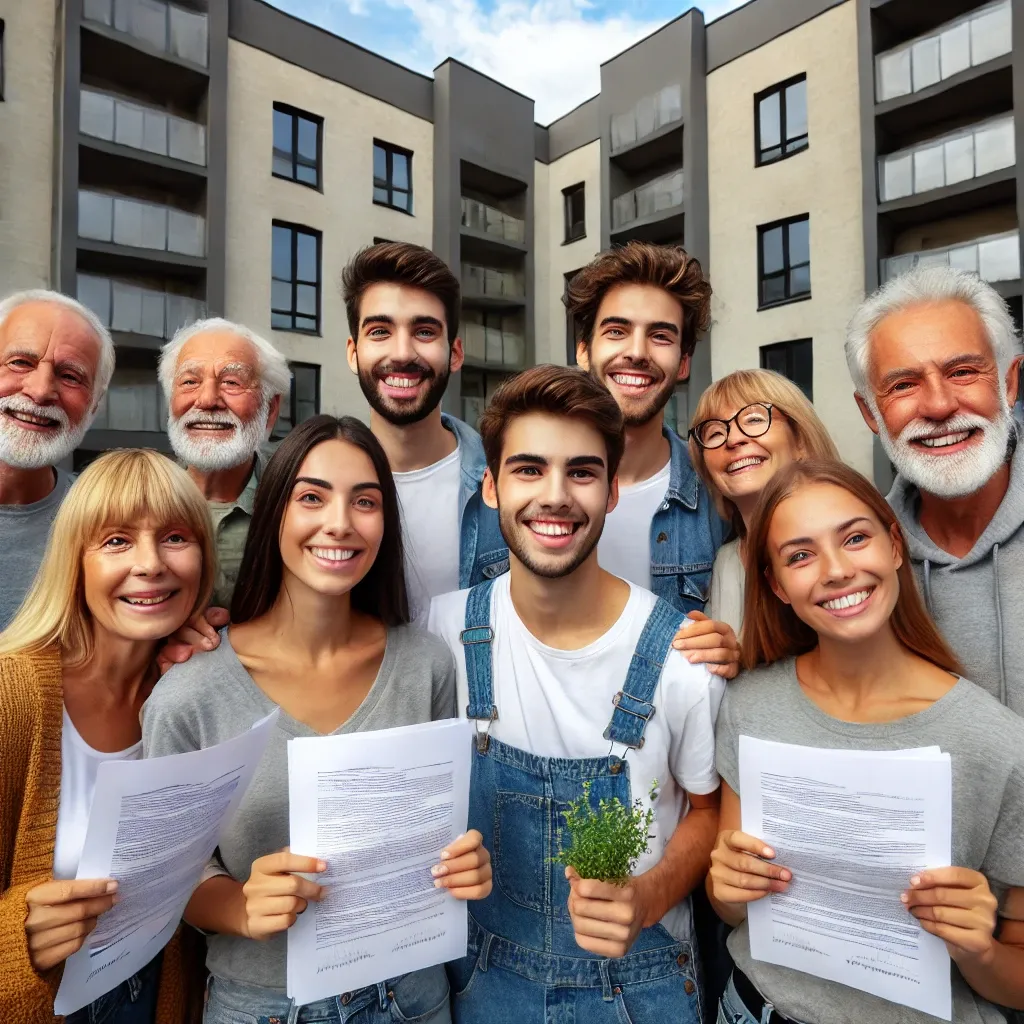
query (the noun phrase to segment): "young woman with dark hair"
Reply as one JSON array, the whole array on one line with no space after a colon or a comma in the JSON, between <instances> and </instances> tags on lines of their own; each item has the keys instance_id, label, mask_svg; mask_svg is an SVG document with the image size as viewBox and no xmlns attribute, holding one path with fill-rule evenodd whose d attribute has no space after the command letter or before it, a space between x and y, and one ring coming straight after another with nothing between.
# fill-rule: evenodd
<instances>
[{"instance_id":1,"label":"young woman with dark hair","mask_svg":"<svg viewBox=\"0 0 1024 1024\"><path fill-rule=\"evenodd\" d=\"M978 687L960 677L956 659L928 616L915 586L901 530L891 508L865 478L838 462L794 462L769 482L754 513L747 540L743 656L750 671L728 687L718 720L717 765L723 782L720 827L707 888L718 915L735 927L728 944L737 966L720 1004L719 1021L728 1024L827 1024L924 1024L931 1016L829 980L752 959L746 921L748 903L788 888L794 875L759 838L740 832L739 739L741 735L818 748L885 750L938 746L952 757L952 866L926 870L908 880L901 904L929 932L944 940L953 962L953 1021L977 1024L1003 1024L1002 1006L1024 1008L1024 925L1002 913L1024 894L1024 722Z\"/></svg>"},{"instance_id":2,"label":"young woman with dark hair","mask_svg":"<svg viewBox=\"0 0 1024 1024\"><path fill-rule=\"evenodd\" d=\"M207 963L212 976L205 1018L208 1024L274 1020L328 1024L380 1022L409 1019L437 1024L449 1022L448 985L443 967L420 971L310 1005L299 1006L286 996L286 932L310 901L321 899L321 887L304 876L325 870L322 861L288 852L288 738L376 730L455 716L455 678L452 657L443 642L409 625L398 503L394 484L383 449L365 425L353 418L321 415L302 423L283 441L261 478L232 607L232 624L222 632L221 645L169 670L147 705L142 728L146 757L204 748L237 735L277 707L280 711L277 730L209 871L187 906L185 920L209 934ZM478 899L490 892L490 862L478 832L470 832L441 852L432 874L459 899Z\"/></svg>"}]
</instances>

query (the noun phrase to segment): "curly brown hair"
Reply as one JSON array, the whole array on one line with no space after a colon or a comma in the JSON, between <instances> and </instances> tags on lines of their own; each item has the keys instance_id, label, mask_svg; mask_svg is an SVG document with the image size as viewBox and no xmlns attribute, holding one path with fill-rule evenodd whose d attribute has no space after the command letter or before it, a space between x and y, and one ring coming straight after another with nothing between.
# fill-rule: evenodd
<instances>
[{"instance_id":1,"label":"curly brown hair","mask_svg":"<svg viewBox=\"0 0 1024 1024\"><path fill-rule=\"evenodd\" d=\"M607 250L576 274L568 285L564 301L573 318L576 339L589 346L592 341L599 307L609 289L620 284L649 285L663 289L677 299L682 308L681 352L683 356L692 355L700 332L708 330L711 322L710 305L712 290L698 259L690 255L680 246L631 241L624 245Z\"/></svg>"}]
</instances>

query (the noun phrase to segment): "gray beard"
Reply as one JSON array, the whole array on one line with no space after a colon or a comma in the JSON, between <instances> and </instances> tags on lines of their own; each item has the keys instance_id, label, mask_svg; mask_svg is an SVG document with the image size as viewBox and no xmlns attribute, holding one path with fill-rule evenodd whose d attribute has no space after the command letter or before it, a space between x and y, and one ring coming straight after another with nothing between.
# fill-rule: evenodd
<instances>
[{"instance_id":1,"label":"gray beard","mask_svg":"<svg viewBox=\"0 0 1024 1024\"><path fill-rule=\"evenodd\" d=\"M71 456L81 443L91 423L91 416L85 414L76 426L72 426L64 410L58 406L40 407L18 394L0 400L0 410L12 409L57 420L61 425L57 433L49 436L23 429L12 423L0 414L0 462L19 470L33 470L56 465Z\"/></svg>"},{"instance_id":2,"label":"gray beard","mask_svg":"<svg viewBox=\"0 0 1024 1024\"><path fill-rule=\"evenodd\" d=\"M250 461L265 440L270 401L263 400L256 414L248 421L243 421L235 414L227 410L218 413L200 414L191 411L180 417L169 416L168 434L172 449L179 460L186 465L204 473L216 472L230 469ZM211 431L209 438L197 438L188 432L185 424L202 419L233 424L234 430L226 437L222 437Z\"/></svg>"}]
</instances>

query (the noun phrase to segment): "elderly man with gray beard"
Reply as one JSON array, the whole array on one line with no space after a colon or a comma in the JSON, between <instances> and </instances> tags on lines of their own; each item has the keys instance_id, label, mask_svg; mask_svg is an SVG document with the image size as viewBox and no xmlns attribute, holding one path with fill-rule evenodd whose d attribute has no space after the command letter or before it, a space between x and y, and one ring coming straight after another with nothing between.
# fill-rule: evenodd
<instances>
[{"instance_id":1,"label":"elderly man with gray beard","mask_svg":"<svg viewBox=\"0 0 1024 1024\"><path fill-rule=\"evenodd\" d=\"M47 541L50 525L74 477L58 467L81 443L107 390L114 368L114 347L108 332L93 313L68 296L45 290L19 291L0 303L0 632L9 624L35 578Z\"/></svg>"},{"instance_id":2,"label":"elderly man with gray beard","mask_svg":"<svg viewBox=\"0 0 1024 1024\"><path fill-rule=\"evenodd\" d=\"M279 413L281 397L290 387L291 374L284 356L269 343L241 324L218 318L199 321L179 330L161 352L159 374L169 407L168 434L172 448L207 499L214 522L219 565L213 605L229 608L246 540L256 488L263 464L260 447L267 440Z\"/></svg>"},{"instance_id":3,"label":"elderly man with gray beard","mask_svg":"<svg viewBox=\"0 0 1024 1024\"><path fill-rule=\"evenodd\" d=\"M910 557L930 612L959 657L967 676L1017 713L1024 715L1024 645L1021 640L1024 617L1024 443L1011 410L1018 396L1020 343L1006 305L996 291L973 274L945 267L920 268L892 280L865 301L849 323L845 350L861 413L899 473L888 498L906 533Z\"/></svg>"}]
</instances>

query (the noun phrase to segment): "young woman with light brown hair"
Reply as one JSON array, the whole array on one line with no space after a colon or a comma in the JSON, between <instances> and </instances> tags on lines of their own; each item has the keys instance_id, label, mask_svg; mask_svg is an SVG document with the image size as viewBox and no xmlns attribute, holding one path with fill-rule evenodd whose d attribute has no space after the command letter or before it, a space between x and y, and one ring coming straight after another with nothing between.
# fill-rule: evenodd
<instances>
[{"instance_id":1,"label":"young woman with light brown hair","mask_svg":"<svg viewBox=\"0 0 1024 1024\"><path fill-rule=\"evenodd\" d=\"M841 984L752 958L746 920L748 903L788 889L794 875L760 838L740 832L739 740L741 735L807 747L872 751L937 746L952 757L952 866L929 869L911 877L890 910L944 940L952 961L953 1021L1003 1024L1002 1007L1024 1008L1024 925L1001 914L1024 895L1024 722L976 685L960 677L957 660L929 617L915 585L902 532L889 505L864 477L838 462L803 461L790 464L768 483L749 522L743 656L749 670L727 689L718 720L716 758L723 785L720 828L706 889L722 920L735 927L728 944L736 966L720 1005L719 1020L737 1024L795 1020L810 1024L871 1021L880 1024L924 1024L935 1017ZM852 930L861 922L856 906L837 907Z\"/></svg>"}]
</instances>

